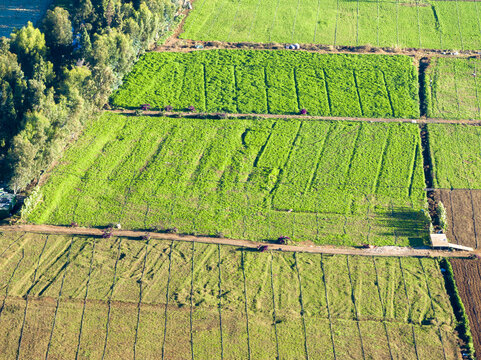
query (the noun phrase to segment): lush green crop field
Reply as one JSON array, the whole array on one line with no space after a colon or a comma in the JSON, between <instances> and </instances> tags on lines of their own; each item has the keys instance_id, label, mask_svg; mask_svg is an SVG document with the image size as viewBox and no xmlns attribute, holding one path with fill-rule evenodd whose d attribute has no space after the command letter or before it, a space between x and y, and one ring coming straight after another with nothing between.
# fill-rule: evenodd
<instances>
[{"instance_id":1,"label":"lush green crop field","mask_svg":"<svg viewBox=\"0 0 481 360\"><path fill-rule=\"evenodd\" d=\"M50 358L101 358L104 353L106 359L128 358L157 359L163 354L167 359L245 359L300 358L331 359L387 359L459 359L454 316L437 260L432 259L326 256L307 254L252 252L233 247L152 240L148 242L123 239L74 238L17 233L13 235L0 234L0 300L3 304L0 311L0 327L4 330L0 340L0 350L5 358L44 358L47 353Z\"/></svg>"},{"instance_id":2,"label":"lush green crop field","mask_svg":"<svg viewBox=\"0 0 481 360\"><path fill-rule=\"evenodd\" d=\"M428 117L452 119L481 119L480 97L481 95L481 79L478 72L481 68L481 60L477 59L434 58L426 74L426 96L428 107Z\"/></svg>"},{"instance_id":3,"label":"lush green crop field","mask_svg":"<svg viewBox=\"0 0 481 360\"><path fill-rule=\"evenodd\" d=\"M127 116L107 114L89 128L52 173L47 183L40 191L42 199L27 219L36 223L69 224L73 221L83 225L98 226L119 223L128 228L175 227L181 232L216 235L219 231L228 237L262 240L287 235L299 240L309 240L321 243L356 244L367 242L398 245L419 244L424 236L426 220L422 211L425 201L419 129L416 125L395 123L365 123L262 119L258 120L206 120Z\"/></svg>"},{"instance_id":4,"label":"lush green crop field","mask_svg":"<svg viewBox=\"0 0 481 360\"><path fill-rule=\"evenodd\" d=\"M403 47L449 49L481 49L480 5L476 2L454 1L438 1L434 2L409 0L397 1L380 0L376 2L339 0L307 0L303 1L271 0L264 1L250 0L237 1L225 0L196 0L192 11L187 18L181 38L197 40L211 40L237 42L318 43L329 45L368 45L390 47Z\"/></svg>"},{"instance_id":5,"label":"lush green crop field","mask_svg":"<svg viewBox=\"0 0 481 360\"><path fill-rule=\"evenodd\" d=\"M137 108L142 104L148 103L157 110L171 105L175 111L184 111L190 106L194 106L196 111L211 112L289 114L297 114L303 108L313 115L363 117L386 117L415 118L419 117L417 73L411 58L405 56L316 54L304 52L224 50L220 51L200 51L189 53L147 53L136 65L119 91L112 96L113 106L128 108Z\"/></svg>"},{"instance_id":6,"label":"lush green crop field","mask_svg":"<svg viewBox=\"0 0 481 360\"><path fill-rule=\"evenodd\" d=\"M481 189L481 128L477 126L429 124L428 127L433 166L434 185L439 188Z\"/></svg>"}]
</instances>

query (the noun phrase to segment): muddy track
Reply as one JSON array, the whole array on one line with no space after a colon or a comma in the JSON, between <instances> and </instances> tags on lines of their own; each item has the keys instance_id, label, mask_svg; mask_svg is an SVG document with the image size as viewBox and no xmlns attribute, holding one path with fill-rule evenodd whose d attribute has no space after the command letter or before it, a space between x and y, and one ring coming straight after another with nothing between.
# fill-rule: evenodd
<instances>
[{"instance_id":1,"label":"muddy track","mask_svg":"<svg viewBox=\"0 0 481 360\"><path fill-rule=\"evenodd\" d=\"M315 120L338 121L378 122L398 122L424 124L432 123L445 124L459 124L481 126L481 120L457 120L430 118L411 119L397 118L370 118L348 117L318 116L291 114L251 114L229 113L203 113L181 112L171 112L148 110L150 111L143 111L141 115L145 116L178 118L211 119L215 119L238 118L242 119L249 118L263 118L286 119ZM122 110L106 110L103 112L106 112L136 116L136 110L124 109Z\"/></svg>"},{"instance_id":2,"label":"muddy track","mask_svg":"<svg viewBox=\"0 0 481 360\"><path fill-rule=\"evenodd\" d=\"M473 252L457 251L442 251L432 250L428 248L419 248L397 247L391 246L368 249L349 247L338 247L330 245L319 245L300 243L297 245L282 245L264 242L256 242L247 240L187 235L160 233L154 233L142 231L124 230L112 230L113 236L118 237L139 240L147 236L154 240L163 240L193 242L234 246L249 249L256 249L260 245L265 245L270 251L299 252L326 254L357 255L364 256L385 256L408 257L439 257L468 258L472 257ZM97 237L101 238L105 230L94 228L75 228L62 226L46 225L12 225L10 226L0 226L0 232L27 232L45 234L67 235L78 236ZM481 250L477 252L481 255Z\"/></svg>"}]
</instances>

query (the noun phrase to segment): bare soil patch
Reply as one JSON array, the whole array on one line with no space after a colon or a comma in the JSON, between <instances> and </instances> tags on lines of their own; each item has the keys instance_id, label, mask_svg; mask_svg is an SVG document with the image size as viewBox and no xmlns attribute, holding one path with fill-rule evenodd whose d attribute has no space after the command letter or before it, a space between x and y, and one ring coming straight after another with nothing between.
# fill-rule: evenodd
<instances>
[{"instance_id":1,"label":"bare soil patch","mask_svg":"<svg viewBox=\"0 0 481 360\"><path fill-rule=\"evenodd\" d=\"M481 228L481 190L457 190L441 189L435 191L437 201L441 201L446 208L448 220L448 230L447 235L449 240L453 243L471 247L478 250L481 246L480 242Z\"/></svg>"},{"instance_id":2,"label":"bare soil patch","mask_svg":"<svg viewBox=\"0 0 481 360\"><path fill-rule=\"evenodd\" d=\"M461 297L468 315L471 331L473 338L476 354L481 354L481 260L450 259L450 262L454 271L456 283Z\"/></svg>"}]
</instances>

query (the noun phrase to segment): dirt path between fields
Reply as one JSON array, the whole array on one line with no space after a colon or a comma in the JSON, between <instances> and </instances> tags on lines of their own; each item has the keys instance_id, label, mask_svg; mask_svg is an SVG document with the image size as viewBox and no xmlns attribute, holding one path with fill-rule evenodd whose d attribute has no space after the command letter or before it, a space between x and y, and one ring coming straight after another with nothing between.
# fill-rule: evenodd
<instances>
[{"instance_id":1,"label":"dirt path between fields","mask_svg":"<svg viewBox=\"0 0 481 360\"><path fill-rule=\"evenodd\" d=\"M150 110L141 112L143 116L161 116L178 118L179 117L203 119L214 119L237 118L241 119L246 118L265 118L288 119L313 120L340 121L376 122L398 122L424 124L432 123L447 124L463 124L468 125L481 126L481 120L456 120L429 118L412 119L394 118L367 118L345 117L321 116L302 115L298 114L293 115L273 114L251 114L229 113L203 113L181 112L169 112L163 111ZM124 109L122 110L106 110L104 111L118 114L123 114L135 116L137 110L132 110Z\"/></svg>"},{"instance_id":2,"label":"dirt path between fields","mask_svg":"<svg viewBox=\"0 0 481 360\"><path fill-rule=\"evenodd\" d=\"M338 247L326 245L319 245L300 243L297 245L282 245L270 243L245 240L198 236L173 234L126 230L112 230L112 236L117 237L124 237L134 239L140 239L148 234L151 239L179 241L226 245L254 249L261 245L267 246L267 250L290 252L299 252L350 255L373 256L391 256L414 257L441 257L464 258L472 257L473 253L461 251L437 251L426 248L416 248L388 246L368 249L349 247ZM46 234L84 236L102 236L105 230L94 228L71 227L47 225L32 225L20 225L0 226L0 232L28 232Z\"/></svg>"}]
</instances>

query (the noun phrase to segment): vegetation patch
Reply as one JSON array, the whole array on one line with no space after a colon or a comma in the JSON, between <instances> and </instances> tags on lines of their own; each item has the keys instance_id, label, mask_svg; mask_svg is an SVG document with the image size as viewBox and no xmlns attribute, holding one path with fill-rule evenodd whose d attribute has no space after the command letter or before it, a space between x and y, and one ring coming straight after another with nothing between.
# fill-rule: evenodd
<instances>
[{"instance_id":1,"label":"vegetation patch","mask_svg":"<svg viewBox=\"0 0 481 360\"><path fill-rule=\"evenodd\" d=\"M424 213L425 199L419 132L417 125L396 123L366 123L260 119L242 120L227 119L219 120L173 119L106 114L88 129L51 174L46 184L39 190L41 200L27 217L31 222L69 225L73 222L86 226L107 226L112 223L121 223L123 228L150 229L258 240L276 239L283 235L298 240L351 245L366 243L378 244L421 245L429 222Z\"/></svg>"},{"instance_id":2,"label":"vegetation patch","mask_svg":"<svg viewBox=\"0 0 481 360\"><path fill-rule=\"evenodd\" d=\"M214 50L188 53L149 53L143 56L125 80L120 90L111 97L113 106L125 108L137 108L143 104L149 104L154 109L167 109L177 111L187 111L191 106L194 111L212 112L290 114L306 113L311 115L365 117L419 118L417 74L411 58L405 56L316 54L304 52L230 50Z\"/></svg>"}]
</instances>

